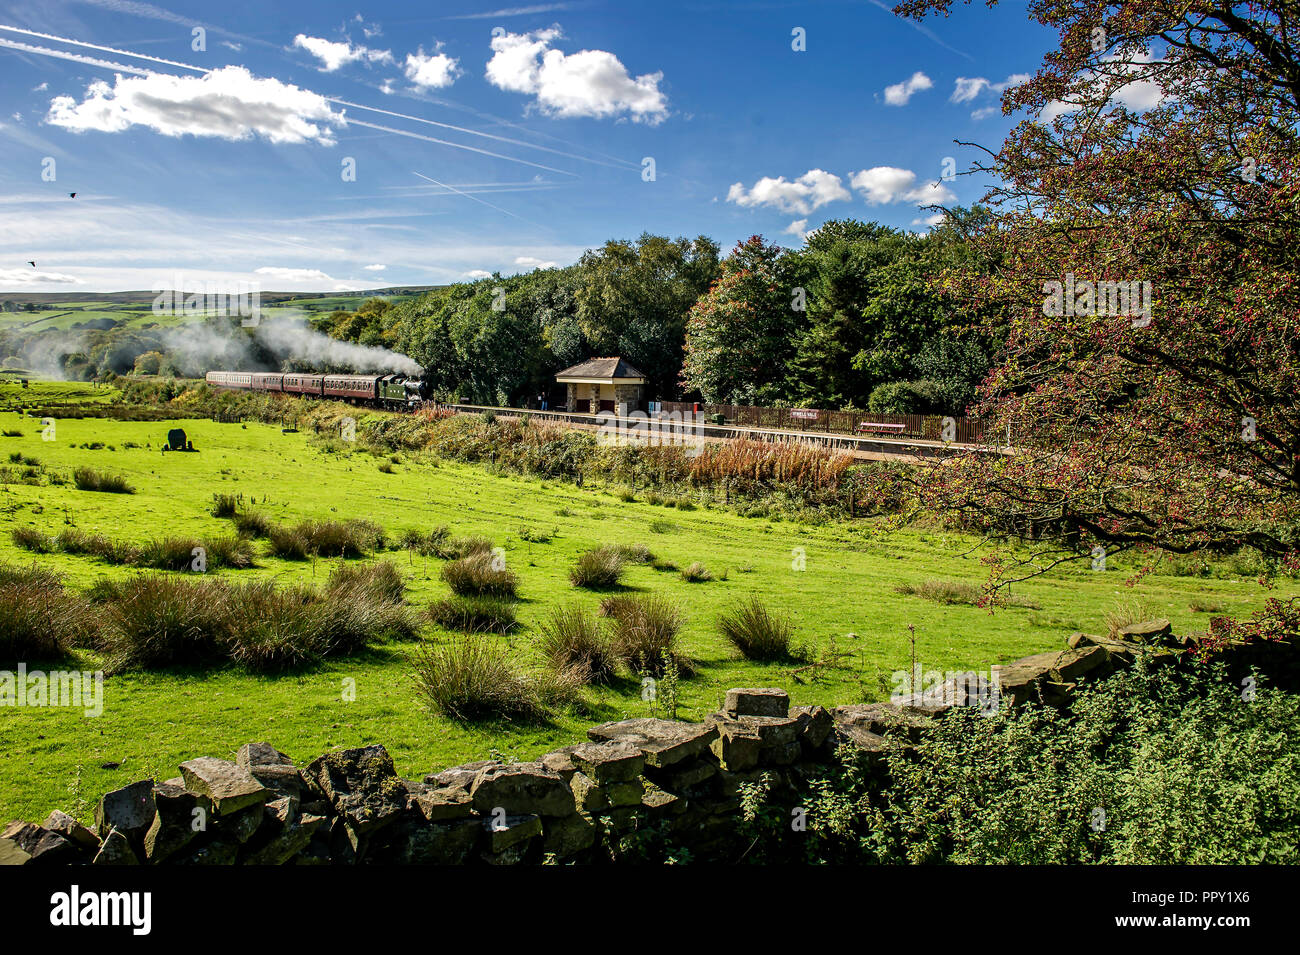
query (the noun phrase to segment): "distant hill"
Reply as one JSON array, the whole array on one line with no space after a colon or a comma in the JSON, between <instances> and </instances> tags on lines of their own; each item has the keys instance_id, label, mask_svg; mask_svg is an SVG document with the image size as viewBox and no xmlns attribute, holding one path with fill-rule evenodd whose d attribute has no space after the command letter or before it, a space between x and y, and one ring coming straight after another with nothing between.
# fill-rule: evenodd
<instances>
[{"instance_id":1,"label":"distant hill","mask_svg":"<svg viewBox=\"0 0 1300 955\"><path fill-rule=\"evenodd\" d=\"M106 292L81 291L69 292L18 292L0 293L0 301L11 301L19 305L33 304L51 306L67 303L100 303L106 305L125 305L151 303L158 294L152 291L140 290L136 291ZM410 286L406 287L389 287L347 292L287 292L265 291L261 293L262 304L281 304L291 301L312 301L322 299L359 299L394 296L407 297L421 294L444 286Z\"/></svg>"}]
</instances>

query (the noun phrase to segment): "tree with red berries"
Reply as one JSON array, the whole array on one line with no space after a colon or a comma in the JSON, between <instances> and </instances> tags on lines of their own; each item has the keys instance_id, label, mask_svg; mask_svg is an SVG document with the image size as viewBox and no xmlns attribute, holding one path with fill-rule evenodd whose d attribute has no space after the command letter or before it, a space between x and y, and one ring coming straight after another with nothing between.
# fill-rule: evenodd
<instances>
[{"instance_id":1,"label":"tree with red berries","mask_svg":"<svg viewBox=\"0 0 1300 955\"><path fill-rule=\"evenodd\" d=\"M931 471L924 490L930 504L958 509L969 523L995 539L1038 541L1031 558L998 567L1003 583L1085 555L1139 548L1168 553L1256 551L1272 565L1295 562L1300 548L1300 15L1292 0L1234 3L1029 0L1029 16L1059 32L1060 44L1032 79L1003 93L1003 112L1027 114L999 149L974 164L999 183L985 199L995 214L973 238L981 253L973 267L950 270L941 280L945 288L1010 328L1006 346L983 387L978 412L990 422L986 434L1010 438L1010 453L966 453ZM896 11L916 18L947 13L952 0L907 0Z\"/></svg>"}]
</instances>

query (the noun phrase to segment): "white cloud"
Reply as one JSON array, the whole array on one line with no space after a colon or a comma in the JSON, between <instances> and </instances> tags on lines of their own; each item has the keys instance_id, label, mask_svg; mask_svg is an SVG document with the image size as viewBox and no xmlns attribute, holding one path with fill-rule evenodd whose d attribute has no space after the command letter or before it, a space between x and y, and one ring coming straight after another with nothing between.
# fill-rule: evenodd
<instances>
[{"instance_id":1,"label":"white cloud","mask_svg":"<svg viewBox=\"0 0 1300 955\"><path fill-rule=\"evenodd\" d=\"M337 281L322 271L315 269L309 269L265 266L254 270L255 274L264 276L277 281L312 282L324 281L329 282Z\"/></svg>"},{"instance_id":2,"label":"white cloud","mask_svg":"<svg viewBox=\"0 0 1300 955\"><path fill-rule=\"evenodd\" d=\"M545 261L533 256L520 256L515 258L514 263L525 268L536 269L546 269L558 267L558 263L554 261Z\"/></svg>"},{"instance_id":3,"label":"white cloud","mask_svg":"<svg viewBox=\"0 0 1300 955\"><path fill-rule=\"evenodd\" d=\"M967 102L976 98L979 94L990 86L989 81L982 77L972 78L958 77L955 82L955 87L949 102L958 103Z\"/></svg>"},{"instance_id":4,"label":"white cloud","mask_svg":"<svg viewBox=\"0 0 1300 955\"><path fill-rule=\"evenodd\" d=\"M493 55L486 65L486 79L502 90L534 95L536 106L545 114L558 117L605 117L627 114L635 121L657 124L667 117L667 98L659 87L663 77L662 71L633 77L615 55L606 51L584 50L570 55L550 47L562 34L557 26L524 34L506 33L492 37L491 45Z\"/></svg>"},{"instance_id":5,"label":"white cloud","mask_svg":"<svg viewBox=\"0 0 1300 955\"><path fill-rule=\"evenodd\" d=\"M465 272L465 277L472 279L482 279L491 277L492 273L481 269L474 269Z\"/></svg>"},{"instance_id":6,"label":"white cloud","mask_svg":"<svg viewBox=\"0 0 1300 955\"><path fill-rule=\"evenodd\" d=\"M221 45L226 47L236 52L242 51L242 44L225 40L221 40Z\"/></svg>"},{"instance_id":7,"label":"white cloud","mask_svg":"<svg viewBox=\"0 0 1300 955\"><path fill-rule=\"evenodd\" d=\"M911 224L914 226L923 226L929 228L935 227L942 223L946 217L945 213L941 212L937 212L929 216L912 220Z\"/></svg>"},{"instance_id":8,"label":"white cloud","mask_svg":"<svg viewBox=\"0 0 1300 955\"><path fill-rule=\"evenodd\" d=\"M863 193L868 204L883 204L899 201L915 181L916 175L912 171L895 167L879 166L852 174L850 178L850 186Z\"/></svg>"},{"instance_id":9,"label":"white cloud","mask_svg":"<svg viewBox=\"0 0 1300 955\"><path fill-rule=\"evenodd\" d=\"M457 60L443 53L437 53L426 55L421 47L416 54L407 54L404 71L407 79L420 89L443 88L451 85L460 74Z\"/></svg>"},{"instance_id":10,"label":"white cloud","mask_svg":"<svg viewBox=\"0 0 1300 955\"><path fill-rule=\"evenodd\" d=\"M913 171L896 167L881 166L852 173L849 184L861 193L869 205L889 204L904 201L922 205L940 205L956 201L956 196L941 183L931 182L915 185L916 175Z\"/></svg>"},{"instance_id":11,"label":"white cloud","mask_svg":"<svg viewBox=\"0 0 1300 955\"><path fill-rule=\"evenodd\" d=\"M392 62L392 55L390 51L369 49L360 45L354 45L347 41L331 41L321 38L297 34L294 40L293 46L304 50L317 58L323 65L318 68L325 72L333 72L350 63L358 61L371 62Z\"/></svg>"},{"instance_id":12,"label":"white cloud","mask_svg":"<svg viewBox=\"0 0 1300 955\"><path fill-rule=\"evenodd\" d=\"M14 286L44 285L53 284L81 284L79 279L63 273L42 271L36 268L25 269L0 269L0 287L10 288Z\"/></svg>"},{"instance_id":13,"label":"white cloud","mask_svg":"<svg viewBox=\"0 0 1300 955\"><path fill-rule=\"evenodd\" d=\"M319 94L270 78L256 78L244 67L227 66L200 76L174 76L165 74L125 77L118 75L111 87L105 80L91 83L82 102L66 95L52 99L46 122L75 131L120 132L139 124L171 138L187 135L239 140L260 136L273 143L334 143L331 124L345 125L345 119Z\"/></svg>"},{"instance_id":14,"label":"white cloud","mask_svg":"<svg viewBox=\"0 0 1300 955\"><path fill-rule=\"evenodd\" d=\"M793 221L782 231L786 234L790 234L798 237L801 241L805 239L810 231L807 227L808 221L806 218Z\"/></svg>"},{"instance_id":15,"label":"white cloud","mask_svg":"<svg viewBox=\"0 0 1300 955\"><path fill-rule=\"evenodd\" d=\"M751 189L746 190L741 182L734 183L729 189L727 200L743 207L771 206L783 212L805 215L830 202L850 200L852 195L843 185L840 177L820 169L812 169L792 182L780 177L764 177L758 180Z\"/></svg>"},{"instance_id":16,"label":"white cloud","mask_svg":"<svg viewBox=\"0 0 1300 955\"><path fill-rule=\"evenodd\" d=\"M33 92L42 92L48 90L48 82L42 82L32 89Z\"/></svg>"},{"instance_id":17,"label":"white cloud","mask_svg":"<svg viewBox=\"0 0 1300 955\"><path fill-rule=\"evenodd\" d=\"M363 267L364 271L379 272L386 270L386 265L380 264L372 264Z\"/></svg>"},{"instance_id":18,"label":"white cloud","mask_svg":"<svg viewBox=\"0 0 1300 955\"><path fill-rule=\"evenodd\" d=\"M1000 112L1000 108L996 106L989 106L973 110L970 117L974 120L981 120Z\"/></svg>"},{"instance_id":19,"label":"white cloud","mask_svg":"<svg viewBox=\"0 0 1300 955\"><path fill-rule=\"evenodd\" d=\"M1166 98L1165 90L1153 79L1138 79L1113 88L1107 104L1119 104L1134 112L1141 113L1159 106ZM1104 76L1095 74L1094 87L1113 87L1124 74L1137 74L1154 59L1152 55L1139 53L1132 56L1131 61L1118 63L1115 56L1108 57L1108 70L1119 75ZM1073 102L1055 100L1050 102L1039 112L1039 121L1048 123L1060 115L1078 111L1081 107Z\"/></svg>"},{"instance_id":20,"label":"white cloud","mask_svg":"<svg viewBox=\"0 0 1300 955\"><path fill-rule=\"evenodd\" d=\"M886 87L884 94L885 101L888 105L901 106L906 105L914 93L932 88L933 84L929 77L921 71L917 71L908 80Z\"/></svg>"}]
</instances>

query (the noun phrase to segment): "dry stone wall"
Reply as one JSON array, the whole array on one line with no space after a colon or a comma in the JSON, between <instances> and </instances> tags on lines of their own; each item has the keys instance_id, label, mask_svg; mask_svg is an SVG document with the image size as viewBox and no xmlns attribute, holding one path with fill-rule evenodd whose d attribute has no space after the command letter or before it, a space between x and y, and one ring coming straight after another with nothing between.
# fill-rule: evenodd
<instances>
[{"instance_id":1,"label":"dry stone wall","mask_svg":"<svg viewBox=\"0 0 1300 955\"><path fill-rule=\"evenodd\" d=\"M142 780L101 797L92 830L65 813L55 811L41 824L13 822L0 835L0 864L191 865L501 864L610 861L619 842L649 831L700 861L733 861L743 785L767 777L770 798L795 800L804 780L825 769L841 745L856 747L885 786L884 757L892 739L912 744L952 707L975 704L961 684L949 682L902 701L827 708L791 705L785 690L766 688L729 690L721 710L699 723L635 718L592 727L582 744L564 747L528 763L476 762L433 772L418 780L402 779L382 744L331 752L300 767L267 742L241 746L234 762L203 756L180 765L180 776L161 782ZM1065 650L1027 657L999 670L1003 703L1015 706L1031 701L1064 705L1081 679L1096 679L1148 652L1173 661L1180 653L1167 621L1153 621L1121 631L1116 639L1075 633Z\"/></svg>"}]
</instances>

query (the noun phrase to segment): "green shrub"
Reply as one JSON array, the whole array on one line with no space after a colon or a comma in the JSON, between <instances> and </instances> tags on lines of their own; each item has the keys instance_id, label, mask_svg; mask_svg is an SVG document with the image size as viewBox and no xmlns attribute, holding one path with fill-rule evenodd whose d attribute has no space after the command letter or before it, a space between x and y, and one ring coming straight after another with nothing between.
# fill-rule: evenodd
<instances>
[{"instance_id":1,"label":"green shrub","mask_svg":"<svg viewBox=\"0 0 1300 955\"><path fill-rule=\"evenodd\" d=\"M507 633L517 626L515 609L511 602L494 597L474 595L467 596L453 595L433 602L430 606L429 615L434 623L446 629L474 633Z\"/></svg>"},{"instance_id":2,"label":"green shrub","mask_svg":"<svg viewBox=\"0 0 1300 955\"><path fill-rule=\"evenodd\" d=\"M574 586L592 589L608 589L617 585L621 577L624 566L624 558L618 550L607 545L587 551L580 555L569 575Z\"/></svg>"},{"instance_id":3,"label":"green shrub","mask_svg":"<svg viewBox=\"0 0 1300 955\"><path fill-rule=\"evenodd\" d=\"M100 471L87 467L77 467L73 473L74 484L79 490L112 493L120 493L129 494L134 493L134 488L128 484L124 476Z\"/></svg>"},{"instance_id":4,"label":"green shrub","mask_svg":"<svg viewBox=\"0 0 1300 955\"><path fill-rule=\"evenodd\" d=\"M914 415L935 414L944 411L942 392L938 385L928 380L892 382L879 385L874 388L868 398L868 410L874 414Z\"/></svg>"},{"instance_id":5,"label":"green shrub","mask_svg":"<svg viewBox=\"0 0 1300 955\"><path fill-rule=\"evenodd\" d=\"M757 596L752 596L725 612L718 618L718 629L722 636L738 650L746 659L764 661L787 659L791 656L791 642L793 635L793 624L787 615L771 613Z\"/></svg>"},{"instance_id":6,"label":"green shrub","mask_svg":"<svg viewBox=\"0 0 1300 955\"><path fill-rule=\"evenodd\" d=\"M614 674L618 661L611 639L595 616L577 603L554 608L548 621L542 624L538 648L545 655L557 672L569 672L582 683L605 682Z\"/></svg>"},{"instance_id":7,"label":"green shrub","mask_svg":"<svg viewBox=\"0 0 1300 955\"><path fill-rule=\"evenodd\" d=\"M518 578L491 552L477 552L465 557L450 561L442 567L441 576L456 595L482 595L513 598L516 593Z\"/></svg>"},{"instance_id":8,"label":"green shrub","mask_svg":"<svg viewBox=\"0 0 1300 955\"><path fill-rule=\"evenodd\" d=\"M545 709L536 683L515 668L506 649L489 639L468 636L455 638L443 643L427 643L420 647L412 661L417 688L432 711L459 721L470 722L484 720L536 720L544 715Z\"/></svg>"}]
</instances>

